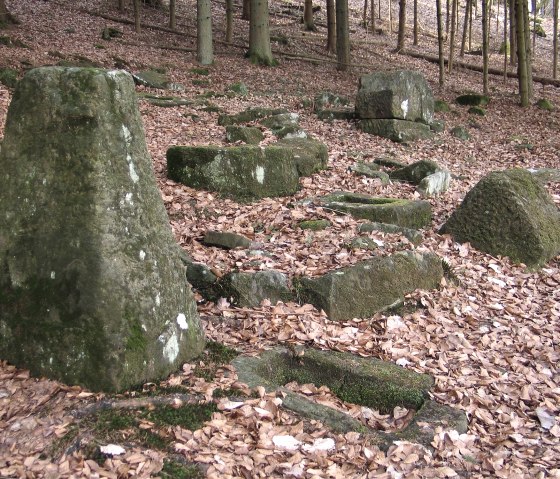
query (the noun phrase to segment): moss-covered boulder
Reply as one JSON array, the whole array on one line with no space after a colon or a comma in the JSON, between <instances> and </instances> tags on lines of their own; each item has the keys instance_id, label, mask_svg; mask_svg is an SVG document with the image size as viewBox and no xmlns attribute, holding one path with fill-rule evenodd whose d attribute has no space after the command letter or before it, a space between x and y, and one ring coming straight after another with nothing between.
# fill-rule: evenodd
<instances>
[{"instance_id":1,"label":"moss-covered boulder","mask_svg":"<svg viewBox=\"0 0 560 479\"><path fill-rule=\"evenodd\" d=\"M284 138L276 143L277 146L287 149L292 152L296 163L298 172L300 176L309 176L327 168L328 156L328 148L326 144L311 138Z\"/></svg>"},{"instance_id":2,"label":"moss-covered boulder","mask_svg":"<svg viewBox=\"0 0 560 479\"><path fill-rule=\"evenodd\" d=\"M393 224L409 228L421 228L427 226L431 221L431 206L428 201L420 200L421 201L392 198L377 197L365 194L345 192L336 192L317 199L318 203L332 210L347 213L358 219L366 219L376 222Z\"/></svg>"},{"instance_id":3,"label":"moss-covered boulder","mask_svg":"<svg viewBox=\"0 0 560 479\"><path fill-rule=\"evenodd\" d=\"M461 126L456 126L450 131L451 135L459 139L459 140L466 141L470 140L471 137L469 132L465 127Z\"/></svg>"},{"instance_id":4,"label":"moss-covered boulder","mask_svg":"<svg viewBox=\"0 0 560 479\"><path fill-rule=\"evenodd\" d=\"M358 232L361 233L376 231L393 234L400 234L407 238L410 242L416 245L420 244L423 238L421 232L417 230L396 225L392 224L381 223L375 222L369 222L361 224L358 228Z\"/></svg>"},{"instance_id":5,"label":"moss-covered boulder","mask_svg":"<svg viewBox=\"0 0 560 479\"><path fill-rule=\"evenodd\" d=\"M347 106L350 102L348 98L331 92L325 91L326 92L321 92L316 95L313 100L313 110L317 113L323 110L328 109L343 107Z\"/></svg>"},{"instance_id":6,"label":"moss-covered boulder","mask_svg":"<svg viewBox=\"0 0 560 479\"><path fill-rule=\"evenodd\" d=\"M170 82L169 78L165 74L155 70L143 70L132 75L136 84L152 88L159 89L180 90L181 88L176 84Z\"/></svg>"},{"instance_id":7,"label":"moss-covered boulder","mask_svg":"<svg viewBox=\"0 0 560 479\"><path fill-rule=\"evenodd\" d=\"M288 279L283 273L273 270L266 270L255 272L233 272L224 276L220 282L224 296L231 297L236 304L243 307L256 307L260 305L262 301L266 299L270 300L273 305L280 301L287 302L294 299L294 295L288 285Z\"/></svg>"},{"instance_id":8,"label":"moss-covered boulder","mask_svg":"<svg viewBox=\"0 0 560 479\"><path fill-rule=\"evenodd\" d=\"M403 300L404 295L418 289L432 289L437 287L443 275L441 260L434 254L423 254L407 251L384 257L376 257L348 267L338 269L316 278L303 277L293 281L300 301L310 303L316 307L325 311L331 320L342 321L354 318L367 318L376 313L387 309Z\"/></svg>"},{"instance_id":9,"label":"moss-covered boulder","mask_svg":"<svg viewBox=\"0 0 560 479\"><path fill-rule=\"evenodd\" d=\"M0 68L0 83L4 85L9 88L16 88L18 81L18 72L11 68Z\"/></svg>"},{"instance_id":10,"label":"moss-covered boulder","mask_svg":"<svg viewBox=\"0 0 560 479\"><path fill-rule=\"evenodd\" d=\"M443 170L439 170L423 178L417 186L416 191L420 193L424 197L435 197L448 190L451 180L451 174L447 171Z\"/></svg>"},{"instance_id":11,"label":"moss-covered boulder","mask_svg":"<svg viewBox=\"0 0 560 479\"><path fill-rule=\"evenodd\" d=\"M439 99L434 101L434 112L450 112L451 110L447 102Z\"/></svg>"},{"instance_id":12,"label":"moss-covered boulder","mask_svg":"<svg viewBox=\"0 0 560 479\"><path fill-rule=\"evenodd\" d=\"M252 122L270 116L289 113L286 109L274 109L262 107L252 107L238 113L230 115L228 114L223 114L218 117L218 125L223 126L234 125Z\"/></svg>"},{"instance_id":13,"label":"moss-covered boulder","mask_svg":"<svg viewBox=\"0 0 560 479\"><path fill-rule=\"evenodd\" d=\"M380 180L382 185L387 185L390 181L389 175L385 172L381 171L379 165L375 163L367 163L359 161L354 165L351 166L350 169L354 174L365 176L369 178L375 178Z\"/></svg>"},{"instance_id":14,"label":"moss-covered boulder","mask_svg":"<svg viewBox=\"0 0 560 479\"><path fill-rule=\"evenodd\" d=\"M226 87L226 91L231 92L237 95L242 96L247 96L249 91L247 86L245 83L241 82L237 82L229 85Z\"/></svg>"},{"instance_id":15,"label":"moss-covered boulder","mask_svg":"<svg viewBox=\"0 0 560 479\"><path fill-rule=\"evenodd\" d=\"M202 240L205 245L214 246L228 250L237 248L244 249L249 248L252 244L251 240L245 236L231 232L211 231L207 231Z\"/></svg>"},{"instance_id":16,"label":"moss-covered boulder","mask_svg":"<svg viewBox=\"0 0 560 479\"><path fill-rule=\"evenodd\" d=\"M240 200L248 200L257 198L293 195L299 188L299 176L295 159L291 150L283 147L271 146L264 148L257 146L234 146L230 147L208 146L191 147L187 146L175 146L168 149L167 154L167 165L169 178L197 189L205 189L234 197Z\"/></svg>"},{"instance_id":17,"label":"moss-covered boulder","mask_svg":"<svg viewBox=\"0 0 560 479\"><path fill-rule=\"evenodd\" d=\"M487 106L490 100L488 96L480 94L472 93L467 93L469 94L464 94L457 97L456 100L457 103L464 106L475 106L482 107Z\"/></svg>"},{"instance_id":18,"label":"moss-covered boulder","mask_svg":"<svg viewBox=\"0 0 560 479\"><path fill-rule=\"evenodd\" d=\"M420 139L424 139L431 138L433 134L429 126L425 124L417 122L395 119L361 119L358 124L359 129L367 133L386 138L399 143L403 142L405 143Z\"/></svg>"},{"instance_id":19,"label":"moss-covered boulder","mask_svg":"<svg viewBox=\"0 0 560 479\"><path fill-rule=\"evenodd\" d=\"M533 267L543 265L560 252L560 211L546 190L530 172L521 168L497 172L493 172L486 176L466 195L464 200L441 229L440 233L450 233L457 242L469 242L475 247L490 254L508 256L515 262L521 262Z\"/></svg>"},{"instance_id":20,"label":"moss-covered boulder","mask_svg":"<svg viewBox=\"0 0 560 479\"><path fill-rule=\"evenodd\" d=\"M389 173L390 178L396 180L406 182L417 185L426 177L440 170L438 164L430 160L420 160L411 164L393 171Z\"/></svg>"},{"instance_id":21,"label":"moss-covered boulder","mask_svg":"<svg viewBox=\"0 0 560 479\"><path fill-rule=\"evenodd\" d=\"M555 108L554 104L549 100L544 98L540 98L536 103L536 106L540 109L548 111L553 111Z\"/></svg>"},{"instance_id":22,"label":"moss-covered boulder","mask_svg":"<svg viewBox=\"0 0 560 479\"><path fill-rule=\"evenodd\" d=\"M164 377L201 352L205 344L192 293L186 279L180 250L173 238L146 146L132 78L125 71L50 67L32 70L20 81L9 108L0 163L0 357L35 374L87 387L95 391L115 391Z\"/></svg>"},{"instance_id":23,"label":"moss-covered boulder","mask_svg":"<svg viewBox=\"0 0 560 479\"><path fill-rule=\"evenodd\" d=\"M257 145L264 139L264 135L260 129L256 127L250 127L234 125L227 125L226 128L226 140L231 143L235 143L239 141L249 144L253 145Z\"/></svg>"},{"instance_id":24,"label":"moss-covered boulder","mask_svg":"<svg viewBox=\"0 0 560 479\"><path fill-rule=\"evenodd\" d=\"M319 231L327 229L331 226L331 222L326 219L317 219L313 220L305 220L298 223L298 227L303 230Z\"/></svg>"},{"instance_id":25,"label":"moss-covered boulder","mask_svg":"<svg viewBox=\"0 0 560 479\"><path fill-rule=\"evenodd\" d=\"M321 110L317 112L318 119L329 122L336 120L342 120L349 121L356 118L355 108L330 108Z\"/></svg>"}]
</instances>

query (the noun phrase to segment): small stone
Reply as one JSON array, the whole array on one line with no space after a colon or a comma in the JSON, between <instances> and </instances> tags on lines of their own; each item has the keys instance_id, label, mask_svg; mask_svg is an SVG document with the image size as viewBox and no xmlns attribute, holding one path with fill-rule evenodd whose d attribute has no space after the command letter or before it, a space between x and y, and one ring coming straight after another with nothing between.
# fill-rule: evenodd
<instances>
[{"instance_id":1,"label":"small stone","mask_svg":"<svg viewBox=\"0 0 560 479\"><path fill-rule=\"evenodd\" d=\"M451 131L451 134L455 137L463 141L467 141L471 138L469 133L467 129L461 126L456 126L458 127L454 127Z\"/></svg>"},{"instance_id":2,"label":"small stone","mask_svg":"<svg viewBox=\"0 0 560 479\"><path fill-rule=\"evenodd\" d=\"M466 106L477 106L482 107L487 106L490 100L488 96L474 93L467 94L461 95L456 98L456 102L461 105Z\"/></svg>"},{"instance_id":3,"label":"small stone","mask_svg":"<svg viewBox=\"0 0 560 479\"><path fill-rule=\"evenodd\" d=\"M248 88L245 83L241 82L237 82L229 85L226 87L226 91L230 91L237 94L241 96L247 96L248 94Z\"/></svg>"},{"instance_id":4,"label":"small stone","mask_svg":"<svg viewBox=\"0 0 560 479\"><path fill-rule=\"evenodd\" d=\"M553 111L555 108L554 104L549 100L544 98L542 98L537 101L536 106L541 109L544 110L549 111Z\"/></svg>"},{"instance_id":5,"label":"small stone","mask_svg":"<svg viewBox=\"0 0 560 479\"><path fill-rule=\"evenodd\" d=\"M486 115L486 111L482 108L478 106L473 106L468 109L468 113L479 116L484 116Z\"/></svg>"},{"instance_id":6,"label":"small stone","mask_svg":"<svg viewBox=\"0 0 560 479\"><path fill-rule=\"evenodd\" d=\"M234 143L240 141L249 144L258 144L265 138L262 132L259 128L234 125L227 125L226 128L226 140L231 143Z\"/></svg>"},{"instance_id":7,"label":"small stone","mask_svg":"<svg viewBox=\"0 0 560 479\"><path fill-rule=\"evenodd\" d=\"M450 112L451 110L448 104L448 103L443 100L435 100L434 105L434 112Z\"/></svg>"},{"instance_id":8,"label":"small stone","mask_svg":"<svg viewBox=\"0 0 560 479\"><path fill-rule=\"evenodd\" d=\"M242 235L230 232L208 231L204 234L203 243L208 246L214 246L229 250L238 248L245 249L251 247L252 243L250 239Z\"/></svg>"}]
</instances>

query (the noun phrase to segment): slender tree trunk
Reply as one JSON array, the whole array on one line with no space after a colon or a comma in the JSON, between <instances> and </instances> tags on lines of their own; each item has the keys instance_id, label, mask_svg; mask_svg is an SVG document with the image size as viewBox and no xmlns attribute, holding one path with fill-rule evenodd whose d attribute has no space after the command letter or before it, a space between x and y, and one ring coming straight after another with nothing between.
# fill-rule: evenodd
<instances>
[{"instance_id":1,"label":"slender tree trunk","mask_svg":"<svg viewBox=\"0 0 560 479\"><path fill-rule=\"evenodd\" d=\"M465 9L462 38L460 52L460 56L463 57L465 52L466 43L468 27L470 16L470 12L472 9L472 0L467 0L466 2Z\"/></svg>"},{"instance_id":2,"label":"slender tree trunk","mask_svg":"<svg viewBox=\"0 0 560 479\"><path fill-rule=\"evenodd\" d=\"M231 43L233 38L233 21L234 1L232 0L226 0L226 27L225 40L227 43Z\"/></svg>"},{"instance_id":3,"label":"slender tree trunk","mask_svg":"<svg viewBox=\"0 0 560 479\"><path fill-rule=\"evenodd\" d=\"M552 75L555 80L557 77L558 52L558 14L559 0L553 0L553 60L553 71Z\"/></svg>"},{"instance_id":4,"label":"slender tree trunk","mask_svg":"<svg viewBox=\"0 0 560 479\"><path fill-rule=\"evenodd\" d=\"M305 30L310 31L315 31L316 27L314 23L313 14L313 7L312 0L305 0L304 3L304 18L303 16Z\"/></svg>"},{"instance_id":5,"label":"slender tree trunk","mask_svg":"<svg viewBox=\"0 0 560 479\"><path fill-rule=\"evenodd\" d=\"M535 49L536 41L536 35L537 15L537 2L536 0L532 0L533 20L533 27L532 42L532 46L533 50Z\"/></svg>"},{"instance_id":6,"label":"slender tree trunk","mask_svg":"<svg viewBox=\"0 0 560 479\"><path fill-rule=\"evenodd\" d=\"M243 0L243 4L242 13L241 19L249 21L250 20L251 6L251 0Z\"/></svg>"},{"instance_id":7,"label":"slender tree trunk","mask_svg":"<svg viewBox=\"0 0 560 479\"><path fill-rule=\"evenodd\" d=\"M453 0L452 5L452 15L453 21L451 25L450 43L449 48L448 72L451 73L453 66L453 60L455 43L456 23L455 18L456 20L457 14L458 4L458 0Z\"/></svg>"},{"instance_id":8,"label":"slender tree trunk","mask_svg":"<svg viewBox=\"0 0 560 479\"><path fill-rule=\"evenodd\" d=\"M170 0L169 5L169 28L174 29L176 28L176 0Z\"/></svg>"},{"instance_id":9,"label":"slender tree trunk","mask_svg":"<svg viewBox=\"0 0 560 479\"><path fill-rule=\"evenodd\" d=\"M141 7L140 0L133 0L134 16L135 32L137 33L141 33L140 9Z\"/></svg>"},{"instance_id":10,"label":"slender tree trunk","mask_svg":"<svg viewBox=\"0 0 560 479\"><path fill-rule=\"evenodd\" d=\"M414 0L413 3L413 44L414 46L418 45L418 0Z\"/></svg>"},{"instance_id":11,"label":"slender tree trunk","mask_svg":"<svg viewBox=\"0 0 560 479\"><path fill-rule=\"evenodd\" d=\"M371 13L370 17L372 33L375 34L376 32L376 24L375 5L375 0L371 0ZM379 0L378 0L379 2L381 1Z\"/></svg>"},{"instance_id":12,"label":"slender tree trunk","mask_svg":"<svg viewBox=\"0 0 560 479\"><path fill-rule=\"evenodd\" d=\"M437 20L438 42L439 71L439 84L441 88L444 84L445 77L444 66L444 51L443 26L443 22L441 6L441 0L436 0L436 14Z\"/></svg>"},{"instance_id":13,"label":"slender tree trunk","mask_svg":"<svg viewBox=\"0 0 560 479\"><path fill-rule=\"evenodd\" d=\"M381 0L378 0L378 19L381 19Z\"/></svg>"},{"instance_id":14,"label":"slender tree trunk","mask_svg":"<svg viewBox=\"0 0 560 479\"><path fill-rule=\"evenodd\" d=\"M503 34L504 56L504 84L507 83L508 69L508 31L507 24L508 26L507 4L507 0L504 0L504 27Z\"/></svg>"},{"instance_id":15,"label":"slender tree trunk","mask_svg":"<svg viewBox=\"0 0 560 479\"><path fill-rule=\"evenodd\" d=\"M449 35L449 30L450 24L449 26L450 20L450 0L446 0L446 24L445 29L446 27L445 37L447 41L447 39Z\"/></svg>"},{"instance_id":16,"label":"slender tree trunk","mask_svg":"<svg viewBox=\"0 0 560 479\"><path fill-rule=\"evenodd\" d=\"M119 11L123 12L125 9L125 0L118 0L118 7ZM1 0L3 1L5 0Z\"/></svg>"},{"instance_id":17,"label":"slender tree trunk","mask_svg":"<svg viewBox=\"0 0 560 479\"><path fill-rule=\"evenodd\" d=\"M521 106L525 107L529 105L528 70L527 71L526 45L526 37L524 15L523 0L516 0L517 33L517 56L518 82Z\"/></svg>"},{"instance_id":18,"label":"slender tree trunk","mask_svg":"<svg viewBox=\"0 0 560 479\"><path fill-rule=\"evenodd\" d=\"M406 0L399 0L399 23L397 45L397 52L400 52L404 50L405 44L406 22Z\"/></svg>"},{"instance_id":19,"label":"slender tree trunk","mask_svg":"<svg viewBox=\"0 0 560 479\"><path fill-rule=\"evenodd\" d=\"M532 70L532 52L530 38L530 26L528 6L528 0L522 0L524 14L523 17L525 24L525 37L526 59L526 63L528 90L529 99L531 99L533 95Z\"/></svg>"},{"instance_id":20,"label":"slender tree trunk","mask_svg":"<svg viewBox=\"0 0 560 479\"><path fill-rule=\"evenodd\" d=\"M469 34L468 32L469 38L468 43L470 52L472 49L472 34L473 14L473 10L472 6L473 4L472 2L474 1L475 8L478 0L471 0L471 7L469 13Z\"/></svg>"},{"instance_id":21,"label":"slender tree trunk","mask_svg":"<svg viewBox=\"0 0 560 479\"><path fill-rule=\"evenodd\" d=\"M393 25L392 4L392 0L388 0L389 14L390 32L391 33L393 33Z\"/></svg>"},{"instance_id":22,"label":"slender tree trunk","mask_svg":"<svg viewBox=\"0 0 560 479\"><path fill-rule=\"evenodd\" d=\"M248 55L252 63L270 66L277 64L272 55L270 40L268 0L251 0L250 11L250 20L249 51Z\"/></svg>"},{"instance_id":23,"label":"slender tree trunk","mask_svg":"<svg viewBox=\"0 0 560 479\"><path fill-rule=\"evenodd\" d=\"M327 16L327 51L330 53L336 53L336 21L335 4L335 0L327 0L326 12Z\"/></svg>"},{"instance_id":24,"label":"slender tree trunk","mask_svg":"<svg viewBox=\"0 0 560 479\"><path fill-rule=\"evenodd\" d=\"M197 59L200 65L209 65L213 63L213 46L212 29L211 6L211 0L197 0Z\"/></svg>"},{"instance_id":25,"label":"slender tree trunk","mask_svg":"<svg viewBox=\"0 0 560 479\"><path fill-rule=\"evenodd\" d=\"M350 63L350 53L349 30L349 23L348 0L336 0L336 23L337 51L337 70L342 71L347 71Z\"/></svg>"},{"instance_id":26,"label":"slender tree trunk","mask_svg":"<svg viewBox=\"0 0 560 479\"><path fill-rule=\"evenodd\" d=\"M517 14L516 12L517 8L516 4L516 0L510 0L510 65L515 65L517 62Z\"/></svg>"},{"instance_id":27,"label":"slender tree trunk","mask_svg":"<svg viewBox=\"0 0 560 479\"><path fill-rule=\"evenodd\" d=\"M482 0L482 41L483 63L483 93L488 95L488 30L489 23L488 20L488 5L487 0Z\"/></svg>"},{"instance_id":28,"label":"slender tree trunk","mask_svg":"<svg viewBox=\"0 0 560 479\"><path fill-rule=\"evenodd\" d=\"M367 33L368 26L367 25L367 16L368 4L369 0L364 0L363 10L362 15L362 22L363 26Z\"/></svg>"},{"instance_id":29,"label":"slender tree trunk","mask_svg":"<svg viewBox=\"0 0 560 479\"><path fill-rule=\"evenodd\" d=\"M499 22L500 4L500 0L496 0L497 11L496 16L496 34L498 34L499 30Z\"/></svg>"}]
</instances>

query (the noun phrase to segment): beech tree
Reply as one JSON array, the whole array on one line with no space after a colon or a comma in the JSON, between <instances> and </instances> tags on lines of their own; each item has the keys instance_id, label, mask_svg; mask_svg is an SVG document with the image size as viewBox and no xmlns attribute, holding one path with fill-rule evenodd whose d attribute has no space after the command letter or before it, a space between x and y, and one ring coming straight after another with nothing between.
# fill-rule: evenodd
<instances>
[{"instance_id":1,"label":"beech tree","mask_svg":"<svg viewBox=\"0 0 560 479\"><path fill-rule=\"evenodd\" d=\"M243 0L242 13L241 19L244 20L250 20L251 2L251 0Z\"/></svg>"},{"instance_id":2,"label":"beech tree","mask_svg":"<svg viewBox=\"0 0 560 479\"><path fill-rule=\"evenodd\" d=\"M176 0L170 0L169 5L169 28L174 29L176 28Z\"/></svg>"},{"instance_id":3,"label":"beech tree","mask_svg":"<svg viewBox=\"0 0 560 479\"><path fill-rule=\"evenodd\" d=\"M233 0L226 0L226 29L225 40L227 43L231 43L233 38L233 16L234 4Z\"/></svg>"},{"instance_id":4,"label":"beech tree","mask_svg":"<svg viewBox=\"0 0 560 479\"><path fill-rule=\"evenodd\" d=\"M336 53L336 21L335 4L335 0L326 0L327 27L327 51L330 53Z\"/></svg>"},{"instance_id":5,"label":"beech tree","mask_svg":"<svg viewBox=\"0 0 560 479\"><path fill-rule=\"evenodd\" d=\"M443 33L443 22L441 4L441 0L436 0L436 15L438 38L438 47L439 69L439 85L442 86L444 85L445 76L444 67L444 50L443 46L444 42Z\"/></svg>"},{"instance_id":6,"label":"beech tree","mask_svg":"<svg viewBox=\"0 0 560 479\"><path fill-rule=\"evenodd\" d=\"M134 18L135 31L136 33L140 33L141 29L140 12L141 5L140 4L140 0L133 0Z\"/></svg>"},{"instance_id":7,"label":"beech tree","mask_svg":"<svg viewBox=\"0 0 560 479\"><path fill-rule=\"evenodd\" d=\"M414 0L413 3L413 44L414 46L418 45L418 0Z\"/></svg>"},{"instance_id":8,"label":"beech tree","mask_svg":"<svg viewBox=\"0 0 560 479\"><path fill-rule=\"evenodd\" d=\"M454 53L455 44L456 24L457 11L458 7L458 0L453 0L452 5L452 18L450 39L449 52L448 67L448 71L451 72L453 67Z\"/></svg>"},{"instance_id":9,"label":"beech tree","mask_svg":"<svg viewBox=\"0 0 560 479\"><path fill-rule=\"evenodd\" d=\"M558 12L559 0L553 0L553 70L552 74L554 79L558 78L557 77L558 49Z\"/></svg>"},{"instance_id":10,"label":"beech tree","mask_svg":"<svg viewBox=\"0 0 560 479\"><path fill-rule=\"evenodd\" d=\"M249 51L248 56L252 63L270 66L277 64L272 55L270 40L268 0L251 0L250 5Z\"/></svg>"},{"instance_id":11,"label":"beech tree","mask_svg":"<svg viewBox=\"0 0 560 479\"><path fill-rule=\"evenodd\" d=\"M398 29L397 48L397 52L401 52L404 48L405 44L406 20L406 0L399 0L399 22Z\"/></svg>"},{"instance_id":12,"label":"beech tree","mask_svg":"<svg viewBox=\"0 0 560 479\"><path fill-rule=\"evenodd\" d=\"M213 63L212 25L211 12L211 0L197 0L197 60L202 65L208 65Z\"/></svg>"},{"instance_id":13,"label":"beech tree","mask_svg":"<svg viewBox=\"0 0 560 479\"><path fill-rule=\"evenodd\" d=\"M532 95L532 84L531 49L528 6L528 0L516 0L516 19L517 41L517 62L518 80L520 99L521 106L528 106Z\"/></svg>"},{"instance_id":14,"label":"beech tree","mask_svg":"<svg viewBox=\"0 0 560 479\"><path fill-rule=\"evenodd\" d=\"M313 4L312 0L304 0L304 13L303 18L305 30L310 31L315 31L316 27L314 23L313 12Z\"/></svg>"},{"instance_id":15,"label":"beech tree","mask_svg":"<svg viewBox=\"0 0 560 479\"><path fill-rule=\"evenodd\" d=\"M349 25L348 0L336 0L336 31L337 69L340 71L344 71L348 70L350 59Z\"/></svg>"},{"instance_id":16,"label":"beech tree","mask_svg":"<svg viewBox=\"0 0 560 479\"><path fill-rule=\"evenodd\" d=\"M488 0L482 0L482 44L483 66L483 93L486 94L488 93L488 28L489 24L488 17Z\"/></svg>"}]
</instances>

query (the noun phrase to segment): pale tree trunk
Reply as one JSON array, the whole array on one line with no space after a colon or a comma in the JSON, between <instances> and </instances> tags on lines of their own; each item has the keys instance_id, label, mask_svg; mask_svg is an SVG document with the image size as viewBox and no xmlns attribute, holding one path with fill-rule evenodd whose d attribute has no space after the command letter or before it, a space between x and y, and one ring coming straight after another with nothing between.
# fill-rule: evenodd
<instances>
[{"instance_id":1,"label":"pale tree trunk","mask_svg":"<svg viewBox=\"0 0 560 479\"><path fill-rule=\"evenodd\" d=\"M533 29L532 42L533 50L535 49L536 41L536 27L537 21L536 23L537 17L537 2L536 0L532 0L533 20Z\"/></svg>"},{"instance_id":2,"label":"pale tree trunk","mask_svg":"<svg viewBox=\"0 0 560 479\"><path fill-rule=\"evenodd\" d=\"M446 0L446 17L445 36L446 41L449 35L450 19L450 0Z\"/></svg>"},{"instance_id":3,"label":"pale tree trunk","mask_svg":"<svg viewBox=\"0 0 560 479\"><path fill-rule=\"evenodd\" d=\"M438 41L439 72L439 84L441 88L444 84L445 77L444 66L444 50L443 46L444 41L443 36L443 22L441 4L441 0L436 0L436 17L437 21Z\"/></svg>"},{"instance_id":4,"label":"pale tree trunk","mask_svg":"<svg viewBox=\"0 0 560 479\"><path fill-rule=\"evenodd\" d=\"M470 13L472 10L472 0L467 0L465 7L465 11L463 29L462 39L461 43L460 56L463 57L465 52L466 43L468 26L470 18Z\"/></svg>"},{"instance_id":5,"label":"pale tree trunk","mask_svg":"<svg viewBox=\"0 0 560 479\"><path fill-rule=\"evenodd\" d=\"M391 34L393 31L393 25L392 4L392 0L388 0L389 14L390 32Z\"/></svg>"},{"instance_id":6,"label":"pale tree trunk","mask_svg":"<svg viewBox=\"0 0 560 479\"><path fill-rule=\"evenodd\" d=\"M522 1L524 14L523 18L525 23L525 34L526 40L525 40L527 72L528 94L530 100L533 95L532 68L532 54L530 38L530 27L528 5L528 0Z\"/></svg>"},{"instance_id":7,"label":"pale tree trunk","mask_svg":"<svg viewBox=\"0 0 560 479\"><path fill-rule=\"evenodd\" d=\"M304 0L304 15L303 17L305 30L310 31L315 31L316 29L314 22L313 15L313 5L312 0Z\"/></svg>"},{"instance_id":8,"label":"pale tree trunk","mask_svg":"<svg viewBox=\"0 0 560 479\"><path fill-rule=\"evenodd\" d=\"M227 43L231 43L233 38L233 16L234 4L233 0L226 0L226 29L225 40Z\"/></svg>"},{"instance_id":9,"label":"pale tree trunk","mask_svg":"<svg viewBox=\"0 0 560 479\"><path fill-rule=\"evenodd\" d=\"M212 29L211 6L211 0L197 0L197 61L202 65L209 65L213 63L213 46Z\"/></svg>"},{"instance_id":10,"label":"pale tree trunk","mask_svg":"<svg viewBox=\"0 0 560 479\"><path fill-rule=\"evenodd\" d=\"M141 7L140 0L133 0L134 16L135 32L137 33L141 33L140 9Z\"/></svg>"},{"instance_id":11,"label":"pale tree trunk","mask_svg":"<svg viewBox=\"0 0 560 479\"><path fill-rule=\"evenodd\" d=\"M337 70L342 71L347 71L349 66L350 60L349 24L348 0L336 0L336 23L337 51Z\"/></svg>"},{"instance_id":12,"label":"pale tree trunk","mask_svg":"<svg viewBox=\"0 0 560 479\"><path fill-rule=\"evenodd\" d=\"M336 21L335 4L335 0L326 0L327 28L327 51L330 53L336 53Z\"/></svg>"},{"instance_id":13,"label":"pale tree trunk","mask_svg":"<svg viewBox=\"0 0 560 479\"><path fill-rule=\"evenodd\" d=\"M558 52L558 14L559 0L553 0L553 60L553 71L552 75L555 80L557 77Z\"/></svg>"},{"instance_id":14,"label":"pale tree trunk","mask_svg":"<svg viewBox=\"0 0 560 479\"><path fill-rule=\"evenodd\" d=\"M488 5L487 0L482 0L482 43L483 65L483 93L488 95L488 28L489 24L488 19Z\"/></svg>"},{"instance_id":15,"label":"pale tree trunk","mask_svg":"<svg viewBox=\"0 0 560 479\"><path fill-rule=\"evenodd\" d=\"M472 6L473 4L472 2L474 1L474 5L476 6L477 4L477 0L473 0L471 0L471 6L469 13L469 34L468 32L469 40L468 38L469 51L473 50L472 49L472 34L473 14L473 10Z\"/></svg>"},{"instance_id":16,"label":"pale tree trunk","mask_svg":"<svg viewBox=\"0 0 560 479\"><path fill-rule=\"evenodd\" d=\"M504 55L504 84L507 83L507 77L508 73L507 69L508 63L508 49L507 45L508 35L507 21L508 23L507 10L508 10L507 5L507 0L504 0L504 29L503 33Z\"/></svg>"},{"instance_id":17,"label":"pale tree trunk","mask_svg":"<svg viewBox=\"0 0 560 479\"><path fill-rule=\"evenodd\" d=\"M371 0L371 13L370 18L372 33L375 34L376 32L376 24L375 5L375 0ZM378 0L379 2L381 1L379 0Z\"/></svg>"},{"instance_id":18,"label":"pale tree trunk","mask_svg":"<svg viewBox=\"0 0 560 479\"><path fill-rule=\"evenodd\" d=\"M454 52L455 42L456 24L455 20L457 16L458 0L453 0L452 5L452 16L453 20L451 25L450 44L449 48L448 69L449 74L453 69Z\"/></svg>"},{"instance_id":19,"label":"pale tree trunk","mask_svg":"<svg viewBox=\"0 0 560 479\"><path fill-rule=\"evenodd\" d=\"M528 75L526 53L526 46L525 44L526 40L523 3L522 0L516 0L517 38L517 58L518 82L521 106L529 106Z\"/></svg>"},{"instance_id":20,"label":"pale tree trunk","mask_svg":"<svg viewBox=\"0 0 560 479\"><path fill-rule=\"evenodd\" d=\"M515 65L517 62L517 27L516 0L510 0L510 61L510 65Z\"/></svg>"},{"instance_id":21,"label":"pale tree trunk","mask_svg":"<svg viewBox=\"0 0 560 479\"><path fill-rule=\"evenodd\" d=\"M400 52L404 50L405 44L406 20L406 0L399 0L399 24L398 29L397 48L397 52Z\"/></svg>"},{"instance_id":22,"label":"pale tree trunk","mask_svg":"<svg viewBox=\"0 0 560 479\"><path fill-rule=\"evenodd\" d=\"M170 0L169 5L169 28L174 29L176 28L176 0Z\"/></svg>"},{"instance_id":23,"label":"pale tree trunk","mask_svg":"<svg viewBox=\"0 0 560 479\"><path fill-rule=\"evenodd\" d=\"M249 46L249 51L248 55L251 62L255 64L259 64L269 66L275 65L276 63L272 55L270 40L268 0L251 0L250 5L250 13Z\"/></svg>"},{"instance_id":24,"label":"pale tree trunk","mask_svg":"<svg viewBox=\"0 0 560 479\"><path fill-rule=\"evenodd\" d=\"M418 45L418 0L414 0L413 3L413 44L414 46Z\"/></svg>"},{"instance_id":25,"label":"pale tree trunk","mask_svg":"<svg viewBox=\"0 0 560 479\"><path fill-rule=\"evenodd\" d=\"M250 20L251 4L251 0L243 0L242 16L241 17L242 20Z\"/></svg>"},{"instance_id":26,"label":"pale tree trunk","mask_svg":"<svg viewBox=\"0 0 560 479\"><path fill-rule=\"evenodd\" d=\"M368 4L369 0L364 0L363 8L363 12L362 19L363 26L367 33L368 26L367 28L367 16Z\"/></svg>"}]
</instances>

